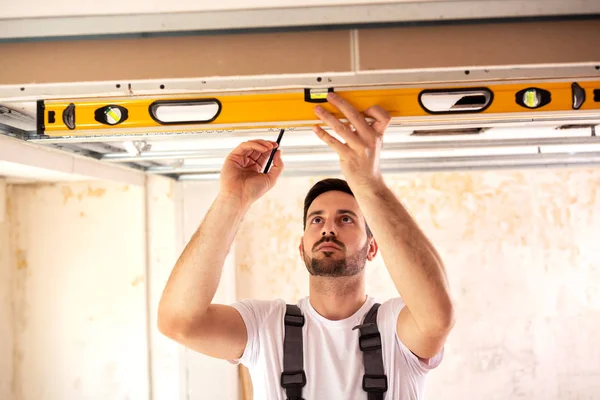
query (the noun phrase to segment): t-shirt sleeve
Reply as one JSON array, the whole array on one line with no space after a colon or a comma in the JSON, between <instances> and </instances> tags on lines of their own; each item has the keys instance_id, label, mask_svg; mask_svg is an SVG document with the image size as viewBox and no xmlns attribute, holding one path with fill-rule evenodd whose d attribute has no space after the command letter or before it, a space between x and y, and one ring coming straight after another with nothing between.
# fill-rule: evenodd
<instances>
[{"instance_id":1,"label":"t-shirt sleeve","mask_svg":"<svg viewBox=\"0 0 600 400\"><path fill-rule=\"evenodd\" d=\"M228 360L233 364L242 364L249 368L255 365L260 351L260 345L261 327L264 325L265 321L274 309L277 303L276 301L254 300L243 300L230 305L240 313L246 327L247 333L247 343L242 356L238 359Z\"/></svg>"},{"instance_id":2,"label":"t-shirt sleeve","mask_svg":"<svg viewBox=\"0 0 600 400\"><path fill-rule=\"evenodd\" d=\"M397 344L404 357L411 366L421 373L425 373L438 367L442 363L444 352L444 348L433 357L426 360L421 359L417 356L401 341L396 332L396 323L401 310L404 308L405 304L401 297L396 297L384 302L380 308L382 315L378 315L378 324L382 323L387 329L392 330Z\"/></svg>"}]
</instances>

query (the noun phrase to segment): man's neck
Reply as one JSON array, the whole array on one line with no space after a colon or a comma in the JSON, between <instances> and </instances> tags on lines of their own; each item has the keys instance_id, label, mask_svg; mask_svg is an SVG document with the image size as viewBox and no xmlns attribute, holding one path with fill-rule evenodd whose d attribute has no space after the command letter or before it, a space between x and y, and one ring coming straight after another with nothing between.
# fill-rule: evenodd
<instances>
[{"instance_id":1,"label":"man's neck","mask_svg":"<svg viewBox=\"0 0 600 400\"><path fill-rule=\"evenodd\" d=\"M330 278L332 277L310 276L310 287L309 298L311 306L322 316L330 320L341 320L350 317L364 305L366 298L364 272L355 276Z\"/></svg>"}]
</instances>

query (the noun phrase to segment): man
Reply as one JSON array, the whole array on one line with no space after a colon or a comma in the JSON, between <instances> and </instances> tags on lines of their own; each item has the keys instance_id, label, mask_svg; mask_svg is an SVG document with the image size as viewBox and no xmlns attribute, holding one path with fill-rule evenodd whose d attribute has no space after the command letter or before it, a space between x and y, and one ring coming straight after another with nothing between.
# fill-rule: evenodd
<instances>
[{"instance_id":1,"label":"man","mask_svg":"<svg viewBox=\"0 0 600 400\"><path fill-rule=\"evenodd\" d=\"M384 133L391 118L382 108L375 106L364 111L364 116L374 119L372 124L343 98L330 92L326 100L345 115L349 123L345 124L321 107L315 107L315 114L347 142L341 142L318 126L313 128L317 136L338 153L342 172L347 181L332 179L319 182L310 190L305 201L304 218L305 227L299 250L310 275L310 294L297 304L304 318L302 329L303 344L301 351L306 379L300 395L305 399L368 399L363 387L364 362L359 343L359 331L352 329L361 324L375 302L365 291L365 262L375 257L379 248L394 284L401 296L384 302L378 310L376 320L381 337L381 356L387 381L386 399L401 400L422 399L426 373L441 363L445 341L454 323L454 314L444 267L436 251L385 183L379 168L379 158ZM218 285L223 264L243 217L252 204L274 186L283 169L280 150L275 153L272 169L265 175L261 171L276 143L259 140L242 143L226 159L220 178L220 193L177 262L164 290L159 307L158 324L162 333L188 347L210 356L242 363L250 368L256 400L271 399L282 400L293 397L281 385L280 379L283 372L286 304L282 300L270 301L245 300L229 306L211 303Z\"/></svg>"}]
</instances>

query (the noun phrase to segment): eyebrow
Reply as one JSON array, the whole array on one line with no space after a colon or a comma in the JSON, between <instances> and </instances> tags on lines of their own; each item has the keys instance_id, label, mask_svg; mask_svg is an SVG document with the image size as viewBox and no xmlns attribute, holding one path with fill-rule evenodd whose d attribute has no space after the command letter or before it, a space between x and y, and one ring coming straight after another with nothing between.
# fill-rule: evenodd
<instances>
[{"instance_id":1,"label":"eyebrow","mask_svg":"<svg viewBox=\"0 0 600 400\"><path fill-rule=\"evenodd\" d=\"M354 212L352 210L344 209L340 209L338 210L337 210L336 214L348 214L353 216L357 219L358 219L358 215ZM321 215L325 212L322 210L316 210L312 212L307 216L307 220L311 217L317 215Z\"/></svg>"}]
</instances>

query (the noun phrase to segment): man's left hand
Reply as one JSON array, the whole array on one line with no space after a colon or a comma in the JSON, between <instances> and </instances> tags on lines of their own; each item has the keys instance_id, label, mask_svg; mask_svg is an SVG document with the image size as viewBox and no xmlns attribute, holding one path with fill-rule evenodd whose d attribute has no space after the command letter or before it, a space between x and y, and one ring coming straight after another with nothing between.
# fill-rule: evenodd
<instances>
[{"instance_id":1,"label":"man's left hand","mask_svg":"<svg viewBox=\"0 0 600 400\"><path fill-rule=\"evenodd\" d=\"M339 155L341 171L351 187L356 188L382 182L382 177L380 169L380 154L382 146L384 133L390 122L391 118L387 112L379 106L373 106L364 111L365 116L373 118L375 121L371 123L354 107L335 93L331 92L327 95L328 102L342 113L350 123L345 124L323 108L318 105L315 109L315 114L327 125L343 138L347 143L342 143L316 124L313 129L317 136L332 148Z\"/></svg>"}]
</instances>

